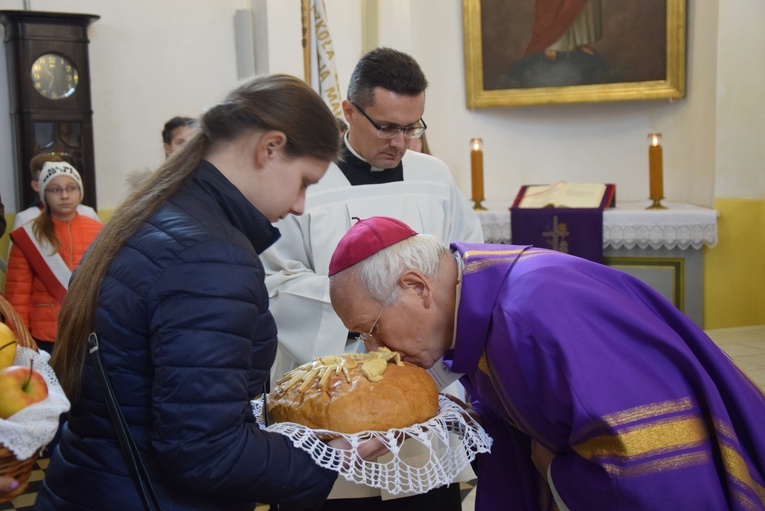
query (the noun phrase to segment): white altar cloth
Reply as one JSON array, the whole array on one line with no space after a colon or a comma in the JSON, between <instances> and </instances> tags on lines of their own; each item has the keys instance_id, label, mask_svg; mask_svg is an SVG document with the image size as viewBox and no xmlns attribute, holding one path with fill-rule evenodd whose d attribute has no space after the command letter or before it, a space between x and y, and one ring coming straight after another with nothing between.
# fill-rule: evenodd
<instances>
[{"instance_id":1,"label":"white altar cloth","mask_svg":"<svg viewBox=\"0 0 765 511\"><path fill-rule=\"evenodd\" d=\"M603 248L635 248L700 249L704 246L713 247L717 244L717 222L718 212L714 209L688 204L668 202L661 202L668 209L660 210L651 210L645 209L652 203L648 200L642 201L619 201L617 207L605 209L603 215ZM489 243L510 243L511 237L509 202L485 202L486 210L477 212L482 225L485 241Z\"/></svg>"}]
</instances>

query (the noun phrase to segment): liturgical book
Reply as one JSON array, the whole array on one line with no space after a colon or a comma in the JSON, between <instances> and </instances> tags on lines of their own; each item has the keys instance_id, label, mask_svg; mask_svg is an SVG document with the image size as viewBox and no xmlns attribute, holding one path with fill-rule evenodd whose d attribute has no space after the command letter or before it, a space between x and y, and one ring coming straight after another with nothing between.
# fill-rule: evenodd
<instances>
[{"instance_id":1,"label":"liturgical book","mask_svg":"<svg viewBox=\"0 0 765 511\"><path fill-rule=\"evenodd\" d=\"M609 206L613 196L613 186L602 183L570 183L563 181L559 181L551 185L530 185L522 187L515 202L514 207L521 208L600 208Z\"/></svg>"},{"instance_id":2,"label":"liturgical book","mask_svg":"<svg viewBox=\"0 0 765 511\"><path fill-rule=\"evenodd\" d=\"M511 208L511 231L512 243L518 245L531 245L571 254L597 262L602 262L603 258L602 250L603 208L613 207L615 202L615 184L589 184L567 183L562 181L552 185L525 185L521 187Z\"/></svg>"}]
</instances>

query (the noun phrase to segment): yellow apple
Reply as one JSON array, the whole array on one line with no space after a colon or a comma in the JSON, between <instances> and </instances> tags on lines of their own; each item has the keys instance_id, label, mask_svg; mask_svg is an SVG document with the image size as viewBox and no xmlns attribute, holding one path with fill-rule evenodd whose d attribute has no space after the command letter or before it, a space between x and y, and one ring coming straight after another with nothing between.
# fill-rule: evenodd
<instances>
[{"instance_id":1,"label":"yellow apple","mask_svg":"<svg viewBox=\"0 0 765 511\"><path fill-rule=\"evenodd\" d=\"M16 337L12 330L4 323L0 322L0 369L13 365L15 359L17 342Z\"/></svg>"},{"instance_id":2,"label":"yellow apple","mask_svg":"<svg viewBox=\"0 0 765 511\"><path fill-rule=\"evenodd\" d=\"M32 368L31 363L29 367L21 366L11 366L0 370L0 418L6 419L22 409L32 404L44 400L48 395L48 388L43 376Z\"/></svg>"}]
</instances>

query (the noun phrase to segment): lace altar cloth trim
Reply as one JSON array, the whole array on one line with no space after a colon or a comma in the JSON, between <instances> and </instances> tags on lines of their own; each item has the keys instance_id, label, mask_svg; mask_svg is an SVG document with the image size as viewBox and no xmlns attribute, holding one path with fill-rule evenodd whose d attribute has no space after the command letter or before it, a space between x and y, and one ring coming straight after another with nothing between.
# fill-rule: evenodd
<instances>
[{"instance_id":1,"label":"lace altar cloth trim","mask_svg":"<svg viewBox=\"0 0 765 511\"><path fill-rule=\"evenodd\" d=\"M671 249L678 248L684 250L689 248L700 249L705 245L713 248L717 243L717 230L716 225L684 225L680 226L640 225L623 226L619 225L608 226L604 224L604 248L612 247L617 249L623 247L629 249L637 247L643 249L649 248L656 249L664 248Z\"/></svg>"},{"instance_id":2,"label":"lace altar cloth trim","mask_svg":"<svg viewBox=\"0 0 765 511\"><path fill-rule=\"evenodd\" d=\"M38 352L22 346L18 346L14 364L29 367L30 360L34 360L33 368L43 376L48 387L48 396L43 400L25 407L7 419L0 419L0 442L20 460L25 460L47 445L54 437L59 425L59 416L69 410L70 404L61 387L53 370L48 363L50 356L47 352L42 351Z\"/></svg>"},{"instance_id":3,"label":"lace altar cloth trim","mask_svg":"<svg viewBox=\"0 0 765 511\"><path fill-rule=\"evenodd\" d=\"M711 248L717 244L717 210L688 204L663 202L667 209L663 210L648 210L649 201L636 201L620 204L615 208L604 211L603 242L604 247L622 248L683 249L700 249L705 245Z\"/></svg>"},{"instance_id":4,"label":"lace altar cloth trim","mask_svg":"<svg viewBox=\"0 0 765 511\"><path fill-rule=\"evenodd\" d=\"M262 400L252 400L253 411L262 429L287 436L295 446L309 453L318 465L337 472L347 481L384 490L394 495L401 493L424 493L432 489L452 482L462 469L475 458L476 454L489 452L492 440L477 422L462 412L461 407L444 396L439 395L439 413L428 421L405 428L347 434L311 428L289 422L273 424L265 428L262 417ZM390 450L390 454L372 462L362 459L357 452L358 445L372 438L377 438ZM404 440L415 441L421 444L422 456L404 458L398 455ZM352 446L351 450L334 449L319 438L345 437Z\"/></svg>"},{"instance_id":5,"label":"lace altar cloth trim","mask_svg":"<svg viewBox=\"0 0 765 511\"><path fill-rule=\"evenodd\" d=\"M511 242L510 212L507 210L498 211L494 210L483 211L477 212L481 223L485 243L500 244L507 244Z\"/></svg>"},{"instance_id":6,"label":"lace altar cloth trim","mask_svg":"<svg viewBox=\"0 0 765 511\"><path fill-rule=\"evenodd\" d=\"M650 201L631 201L621 203L615 208L605 210L603 220L603 247L607 248L674 249L700 249L705 245L711 248L717 245L717 210L687 204L662 202L667 206L667 210L647 210ZM510 243L511 237L510 213L506 205L489 204L489 210L477 212L481 223L485 241L489 243Z\"/></svg>"}]
</instances>

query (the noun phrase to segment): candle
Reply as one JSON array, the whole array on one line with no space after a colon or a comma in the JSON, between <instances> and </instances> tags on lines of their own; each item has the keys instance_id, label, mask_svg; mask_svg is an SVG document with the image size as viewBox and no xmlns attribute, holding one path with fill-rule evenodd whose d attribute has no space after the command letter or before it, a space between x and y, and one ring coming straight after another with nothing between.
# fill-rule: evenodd
<instances>
[{"instance_id":1,"label":"candle","mask_svg":"<svg viewBox=\"0 0 765 511\"><path fill-rule=\"evenodd\" d=\"M471 145L471 180L472 198L477 204L484 200L483 164L482 138L473 138L470 143Z\"/></svg>"},{"instance_id":2,"label":"candle","mask_svg":"<svg viewBox=\"0 0 765 511\"><path fill-rule=\"evenodd\" d=\"M648 135L649 141L649 188L651 200L658 201L664 198L663 187L663 158L661 142L661 134L657 133L652 133Z\"/></svg>"}]
</instances>

